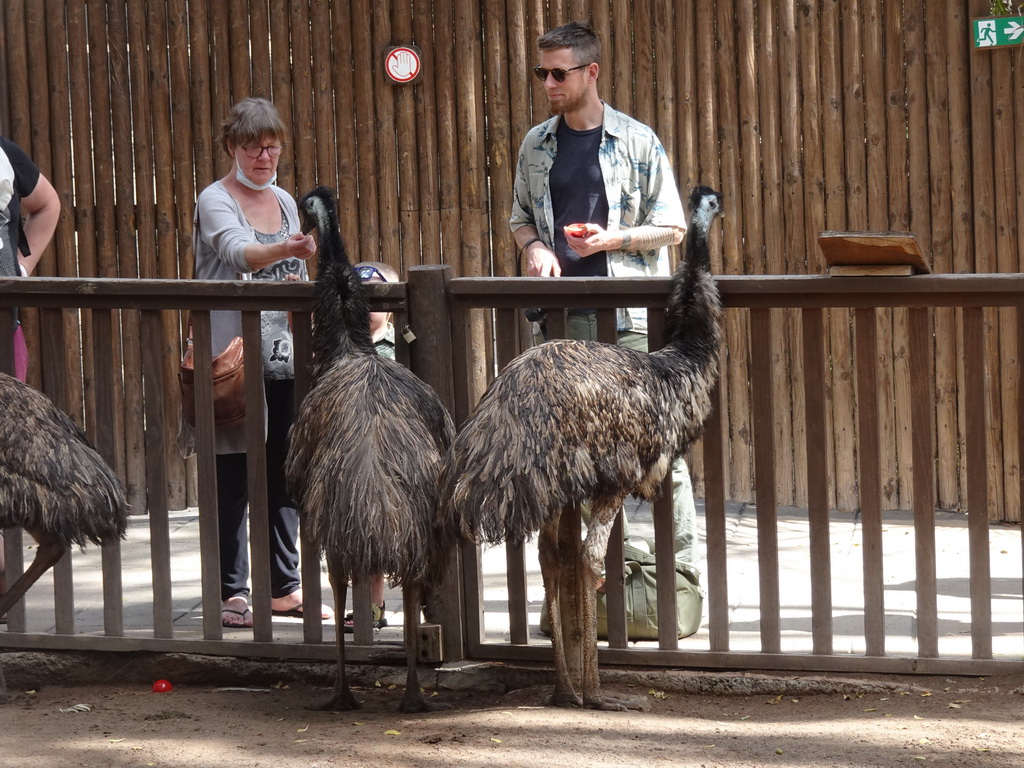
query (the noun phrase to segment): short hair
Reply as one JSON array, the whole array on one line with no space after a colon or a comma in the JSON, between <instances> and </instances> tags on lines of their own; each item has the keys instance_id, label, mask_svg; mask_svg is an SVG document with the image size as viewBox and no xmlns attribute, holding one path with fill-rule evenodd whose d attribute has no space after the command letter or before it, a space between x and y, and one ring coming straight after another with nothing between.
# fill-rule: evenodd
<instances>
[{"instance_id":1,"label":"short hair","mask_svg":"<svg viewBox=\"0 0 1024 768\"><path fill-rule=\"evenodd\" d=\"M602 53L600 40L589 25L585 22L579 21L572 21L551 30L538 37L537 44L540 50L550 50L564 48L571 49L576 63L582 65L593 63L600 63Z\"/></svg>"},{"instance_id":2,"label":"short hair","mask_svg":"<svg viewBox=\"0 0 1024 768\"><path fill-rule=\"evenodd\" d=\"M390 265L380 261L362 261L353 266L356 268L366 266L374 268L385 278L386 282L390 283L399 282L400 278L398 271Z\"/></svg>"},{"instance_id":3,"label":"short hair","mask_svg":"<svg viewBox=\"0 0 1024 768\"><path fill-rule=\"evenodd\" d=\"M229 116L222 122L220 141L226 152L230 153L229 144L240 146L255 145L269 135L275 140L283 143L287 133L286 126L276 108L269 100L258 97L249 97L233 105Z\"/></svg>"}]
</instances>

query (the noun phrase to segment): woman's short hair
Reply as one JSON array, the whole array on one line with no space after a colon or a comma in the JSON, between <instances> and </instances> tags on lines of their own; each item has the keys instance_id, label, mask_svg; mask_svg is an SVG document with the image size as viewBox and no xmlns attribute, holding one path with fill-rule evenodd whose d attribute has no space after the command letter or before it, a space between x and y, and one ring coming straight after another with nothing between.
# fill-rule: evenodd
<instances>
[{"instance_id":1,"label":"woman's short hair","mask_svg":"<svg viewBox=\"0 0 1024 768\"><path fill-rule=\"evenodd\" d=\"M574 59L577 64L582 65L601 62L602 50L601 42L593 30L587 23L580 21L572 21L553 29L538 37L537 44L540 50L553 50L563 48L568 48L572 50Z\"/></svg>"},{"instance_id":2,"label":"woman's short hair","mask_svg":"<svg viewBox=\"0 0 1024 768\"><path fill-rule=\"evenodd\" d=\"M279 142L283 143L287 133L285 125L275 106L269 100L258 97L249 97L233 105L229 116L223 121L220 140L224 150L230 154L229 145L240 146L249 146L256 145L266 137L270 137Z\"/></svg>"}]
</instances>

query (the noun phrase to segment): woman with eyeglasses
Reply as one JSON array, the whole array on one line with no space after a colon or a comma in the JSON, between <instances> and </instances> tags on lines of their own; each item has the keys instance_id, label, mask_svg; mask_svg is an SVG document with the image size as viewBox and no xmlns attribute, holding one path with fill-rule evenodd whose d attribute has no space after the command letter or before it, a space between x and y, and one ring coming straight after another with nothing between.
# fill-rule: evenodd
<instances>
[{"instance_id":1,"label":"woman with eyeglasses","mask_svg":"<svg viewBox=\"0 0 1024 768\"><path fill-rule=\"evenodd\" d=\"M229 172L202 191L196 203L193 241L196 278L211 280L308 280L306 262L316 251L315 239L301 231L295 198L274 184L287 130L273 103L261 98L249 98L235 104L222 126L220 143L233 162ZM291 333L286 312L262 312L261 321L266 433L266 464L271 564L271 609L275 615L302 616L303 602L299 573L298 514L285 489L284 467L288 431L294 418L294 365ZM222 623L225 627L251 627L247 517L248 501L245 420L217 428L215 437L221 571ZM212 311L212 355L220 354L234 337L242 335L240 311ZM324 620L334 617L330 608L320 608Z\"/></svg>"}]
</instances>

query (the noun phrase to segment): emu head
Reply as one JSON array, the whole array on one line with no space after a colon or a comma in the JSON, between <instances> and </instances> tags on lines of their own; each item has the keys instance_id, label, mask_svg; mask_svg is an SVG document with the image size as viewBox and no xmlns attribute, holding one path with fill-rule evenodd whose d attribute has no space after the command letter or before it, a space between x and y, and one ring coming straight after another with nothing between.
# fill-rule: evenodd
<instances>
[{"instance_id":1,"label":"emu head","mask_svg":"<svg viewBox=\"0 0 1024 768\"><path fill-rule=\"evenodd\" d=\"M724 214L722 207L722 194L706 186L697 186L692 190L688 202L688 211L691 221L691 225L706 230L708 229L715 216Z\"/></svg>"},{"instance_id":2,"label":"emu head","mask_svg":"<svg viewBox=\"0 0 1024 768\"><path fill-rule=\"evenodd\" d=\"M321 236L330 231L336 221L337 197L333 191L325 187L320 186L315 188L302 197L298 204L302 231L307 234L316 228Z\"/></svg>"}]
</instances>

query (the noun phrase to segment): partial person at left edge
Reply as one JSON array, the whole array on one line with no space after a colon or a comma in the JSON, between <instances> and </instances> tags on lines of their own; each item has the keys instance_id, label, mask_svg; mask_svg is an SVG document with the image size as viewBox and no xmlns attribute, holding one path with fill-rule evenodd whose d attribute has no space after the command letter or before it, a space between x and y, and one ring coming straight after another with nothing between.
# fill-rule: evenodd
<instances>
[{"instance_id":1,"label":"partial person at left edge","mask_svg":"<svg viewBox=\"0 0 1024 768\"><path fill-rule=\"evenodd\" d=\"M14 277L31 275L52 238L59 218L61 207L59 196L52 185L22 148L4 136L0 136L0 277ZM24 382L27 368L27 352L21 328L17 323L17 310L14 310L16 323L15 336L15 375Z\"/></svg>"},{"instance_id":2,"label":"partial person at left edge","mask_svg":"<svg viewBox=\"0 0 1024 768\"><path fill-rule=\"evenodd\" d=\"M0 134L0 277L5 278L31 275L54 234L61 210L60 198L52 185L22 148ZM28 358L27 347L15 307L14 312L14 373L19 380L26 381ZM6 591L4 540L0 532L0 595Z\"/></svg>"}]
</instances>

